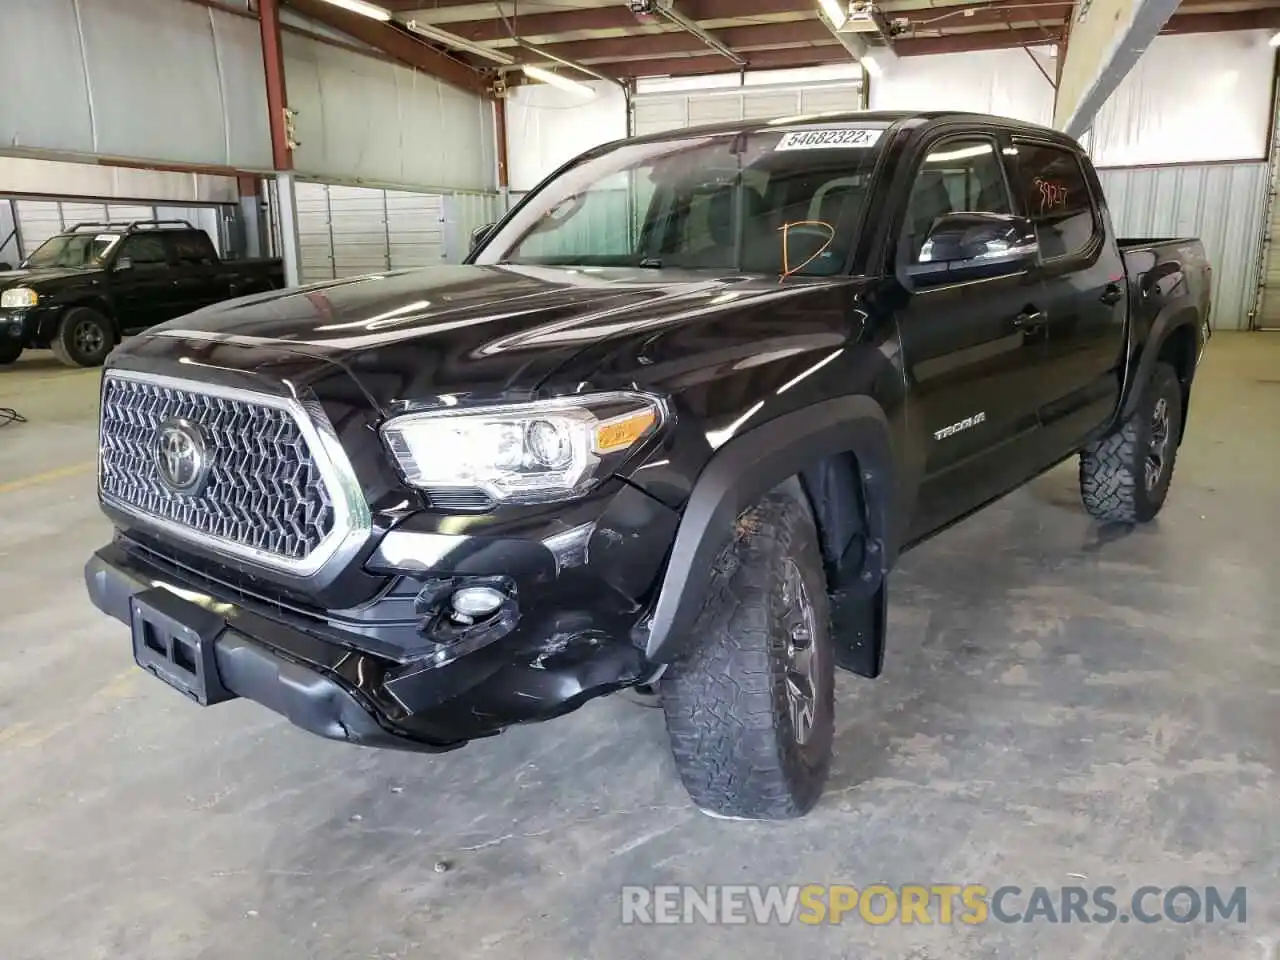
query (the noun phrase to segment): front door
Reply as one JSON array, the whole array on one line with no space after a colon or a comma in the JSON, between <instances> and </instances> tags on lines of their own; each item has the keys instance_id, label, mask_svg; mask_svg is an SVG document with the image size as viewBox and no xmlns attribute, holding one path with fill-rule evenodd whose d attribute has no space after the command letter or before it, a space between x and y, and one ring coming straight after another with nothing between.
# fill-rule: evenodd
<instances>
[{"instance_id":1,"label":"front door","mask_svg":"<svg viewBox=\"0 0 1280 960\"><path fill-rule=\"evenodd\" d=\"M1011 266L1009 273L966 282L917 285L898 317L904 364L909 379L907 416L924 470L908 538L915 541L1016 485L1019 450L1038 431L1035 384L1045 355L1044 331L1038 320L1043 289L1028 270ZM991 136L953 135L928 144L916 167L900 243L899 262L916 263L930 227L940 215L958 212L1014 213L1010 192L1000 154L1001 144Z\"/></svg>"},{"instance_id":2,"label":"front door","mask_svg":"<svg viewBox=\"0 0 1280 960\"><path fill-rule=\"evenodd\" d=\"M110 283L117 319L123 332L135 332L157 324L177 315L180 296L170 264L169 249L162 234L157 231L129 234L121 243L111 268Z\"/></svg>"}]
</instances>

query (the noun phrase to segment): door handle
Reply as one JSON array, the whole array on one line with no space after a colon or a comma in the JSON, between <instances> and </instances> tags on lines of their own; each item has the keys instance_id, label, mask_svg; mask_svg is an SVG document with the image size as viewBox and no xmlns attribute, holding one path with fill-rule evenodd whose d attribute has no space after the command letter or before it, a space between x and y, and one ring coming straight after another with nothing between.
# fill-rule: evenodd
<instances>
[{"instance_id":1,"label":"door handle","mask_svg":"<svg viewBox=\"0 0 1280 960\"><path fill-rule=\"evenodd\" d=\"M1107 285L1100 297L1101 302L1107 305L1114 305L1124 298L1125 294L1124 290L1119 283L1113 282Z\"/></svg>"},{"instance_id":2,"label":"door handle","mask_svg":"<svg viewBox=\"0 0 1280 960\"><path fill-rule=\"evenodd\" d=\"M1013 318L1013 327L1023 330L1031 330L1043 325L1047 319L1043 312L1032 306L1028 306Z\"/></svg>"}]
</instances>

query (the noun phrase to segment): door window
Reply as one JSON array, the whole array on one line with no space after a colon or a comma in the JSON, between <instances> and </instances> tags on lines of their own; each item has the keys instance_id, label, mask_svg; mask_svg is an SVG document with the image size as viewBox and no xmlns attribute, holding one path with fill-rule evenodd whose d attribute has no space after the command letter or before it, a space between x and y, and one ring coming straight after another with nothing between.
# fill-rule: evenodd
<instances>
[{"instance_id":1,"label":"door window","mask_svg":"<svg viewBox=\"0 0 1280 960\"><path fill-rule=\"evenodd\" d=\"M207 235L202 231L194 232L175 232L170 235L177 261L182 264L199 264L208 265L215 262L216 256L212 243Z\"/></svg>"},{"instance_id":2,"label":"door window","mask_svg":"<svg viewBox=\"0 0 1280 960\"><path fill-rule=\"evenodd\" d=\"M135 267L142 266L153 266L168 264L168 255L164 241L161 236L153 234L136 234L126 238L120 248L119 257L130 259Z\"/></svg>"},{"instance_id":3,"label":"door window","mask_svg":"<svg viewBox=\"0 0 1280 960\"><path fill-rule=\"evenodd\" d=\"M944 140L932 146L919 166L908 202L904 236L911 264L918 263L921 249L934 222L943 215L962 212L981 212L1007 215L1012 213L1010 196L995 142L986 138L966 137Z\"/></svg>"},{"instance_id":4,"label":"door window","mask_svg":"<svg viewBox=\"0 0 1280 960\"><path fill-rule=\"evenodd\" d=\"M1090 245L1097 231L1097 223L1087 183L1078 158L1073 152L1058 146L1022 142L1017 145L1017 172L1015 183L1024 211L1034 224L1042 259L1051 260L1080 254Z\"/></svg>"}]
</instances>

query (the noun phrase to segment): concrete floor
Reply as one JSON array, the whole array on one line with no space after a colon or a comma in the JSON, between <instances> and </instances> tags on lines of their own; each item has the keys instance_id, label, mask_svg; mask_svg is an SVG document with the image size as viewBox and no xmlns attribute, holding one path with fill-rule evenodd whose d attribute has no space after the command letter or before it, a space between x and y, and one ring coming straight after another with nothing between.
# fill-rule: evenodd
<instances>
[{"instance_id":1,"label":"concrete floor","mask_svg":"<svg viewBox=\"0 0 1280 960\"><path fill-rule=\"evenodd\" d=\"M839 677L836 761L827 797L807 820L778 826L715 822L691 810L673 774L660 714L614 697L565 718L436 758L373 752L314 739L243 700L203 712L133 667L124 628L96 614L83 595L81 561L109 535L93 499L96 374L59 369L45 354L0 371L0 405L17 406L32 422L0 430L0 955L7 960L71 958L532 958L753 957L1008 958L1275 958L1280 924L1280 336L1220 334L1210 347L1170 500L1158 523L1136 530L1100 530L1078 508L1074 466L1063 466L905 558L893 581L892 635L886 675L877 683ZM1144 884L1248 887L1246 924L900 926L622 927L621 884L872 883L1111 884L1125 894Z\"/></svg>"}]
</instances>

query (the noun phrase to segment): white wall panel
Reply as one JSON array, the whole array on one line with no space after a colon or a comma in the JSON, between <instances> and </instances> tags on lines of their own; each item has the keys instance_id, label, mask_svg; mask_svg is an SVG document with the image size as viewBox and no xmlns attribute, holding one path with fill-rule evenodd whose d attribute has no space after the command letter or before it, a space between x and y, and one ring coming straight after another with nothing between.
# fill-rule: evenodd
<instances>
[{"instance_id":1,"label":"white wall panel","mask_svg":"<svg viewBox=\"0 0 1280 960\"><path fill-rule=\"evenodd\" d=\"M1085 142L1096 164L1103 166L1125 166L1232 160L1259 160L1266 157L1275 51L1268 44L1270 31L1240 31L1228 33L1158 36L1100 111Z\"/></svg>"},{"instance_id":2,"label":"white wall panel","mask_svg":"<svg viewBox=\"0 0 1280 960\"><path fill-rule=\"evenodd\" d=\"M508 144L510 187L515 190L529 190L563 163L594 146L627 136L626 100L622 90L616 84L594 81L588 84L595 96L590 99L544 84L522 85L512 90L507 103Z\"/></svg>"},{"instance_id":3,"label":"white wall panel","mask_svg":"<svg viewBox=\"0 0 1280 960\"><path fill-rule=\"evenodd\" d=\"M897 110L960 110L994 114L1045 125L1052 124L1054 89L1030 57L1035 55L1050 77L1054 75L1054 61L1049 55L1052 48L1039 46L1028 51L1021 48L898 58L884 64L884 76L870 83L870 104L872 109Z\"/></svg>"},{"instance_id":4,"label":"white wall panel","mask_svg":"<svg viewBox=\"0 0 1280 960\"><path fill-rule=\"evenodd\" d=\"M153 0L0 0L0 89L25 92L0 100L0 142L8 149L124 157L175 162L263 168L270 164L262 64L254 21L199 4Z\"/></svg>"},{"instance_id":5,"label":"white wall panel","mask_svg":"<svg viewBox=\"0 0 1280 960\"><path fill-rule=\"evenodd\" d=\"M495 179L491 106L482 99L410 69L288 32L283 38L290 106L298 112L296 127L301 144L293 156L300 175L382 185L484 190L493 188Z\"/></svg>"},{"instance_id":6,"label":"white wall panel","mask_svg":"<svg viewBox=\"0 0 1280 960\"><path fill-rule=\"evenodd\" d=\"M0 187L9 193L83 196L107 199L120 198L202 203L235 203L238 195L236 181L231 177L152 170L87 163L73 163L0 156Z\"/></svg>"},{"instance_id":7,"label":"white wall panel","mask_svg":"<svg viewBox=\"0 0 1280 960\"><path fill-rule=\"evenodd\" d=\"M859 110L861 103L861 87L859 82L845 81L829 85L799 84L755 90L751 86L726 88L719 84L707 89L637 95L633 100L633 131L639 135L715 123L753 120L845 110Z\"/></svg>"},{"instance_id":8,"label":"white wall panel","mask_svg":"<svg viewBox=\"0 0 1280 960\"><path fill-rule=\"evenodd\" d=\"M1099 174L1115 228L1122 237L1200 237L1213 268L1212 319L1217 329L1247 329L1256 291L1262 231L1268 182L1265 162L1100 170Z\"/></svg>"}]
</instances>

